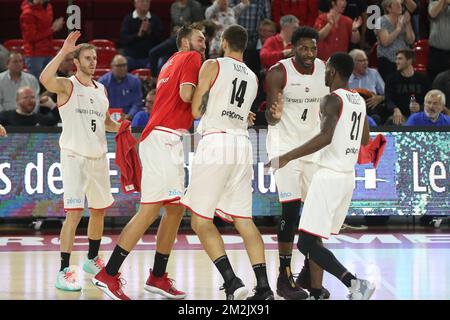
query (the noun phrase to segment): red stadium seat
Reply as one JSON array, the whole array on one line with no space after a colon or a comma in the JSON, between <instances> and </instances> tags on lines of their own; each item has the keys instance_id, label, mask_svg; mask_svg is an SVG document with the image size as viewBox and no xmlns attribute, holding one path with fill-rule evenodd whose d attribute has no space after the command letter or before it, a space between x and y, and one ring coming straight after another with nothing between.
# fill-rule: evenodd
<instances>
[{"instance_id":1,"label":"red stadium seat","mask_svg":"<svg viewBox=\"0 0 450 320\"><path fill-rule=\"evenodd\" d=\"M97 68L94 74L93 78L96 80L97 80L102 76L111 70L108 68Z\"/></svg>"},{"instance_id":2,"label":"red stadium seat","mask_svg":"<svg viewBox=\"0 0 450 320\"><path fill-rule=\"evenodd\" d=\"M89 40L89 44L91 44L97 47L98 48L103 47L116 48L115 44L113 41L105 39L95 39L90 41Z\"/></svg>"},{"instance_id":3,"label":"red stadium seat","mask_svg":"<svg viewBox=\"0 0 450 320\"><path fill-rule=\"evenodd\" d=\"M107 47L98 47L97 50L97 67L100 68L110 68L110 65L113 58L116 54L118 54L117 50L115 48Z\"/></svg>"},{"instance_id":4,"label":"red stadium seat","mask_svg":"<svg viewBox=\"0 0 450 320\"><path fill-rule=\"evenodd\" d=\"M143 68L139 69L136 69L131 72L133 75L137 75L142 81L147 81L151 80L152 76L151 74L151 70L147 68Z\"/></svg>"},{"instance_id":5,"label":"red stadium seat","mask_svg":"<svg viewBox=\"0 0 450 320\"><path fill-rule=\"evenodd\" d=\"M6 40L3 44L5 48L12 52L19 52L23 54L24 49L23 48L23 43L24 43L23 39L9 39L11 40Z\"/></svg>"},{"instance_id":6,"label":"red stadium seat","mask_svg":"<svg viewBox=\"0 0 450 320\"><path fill-rule=\"evenodd\" d=\"M429 44L427 39L423 39L418 41L413 45L413 49L415 53L415 59L414 68L417 70L427 69L428 64Z\"/></svg>"},{"instance_id":7,"label":"red stadium seat","mask_svg":"<svg viewBox=\"0 0 450 320\"><path fill-rule=\"evenodd\" d=\"M378 65L377 60L377 43L375 43L370 50L369 55L369 67L373 68L377 68Z\"/></svg>"}]
</instances>

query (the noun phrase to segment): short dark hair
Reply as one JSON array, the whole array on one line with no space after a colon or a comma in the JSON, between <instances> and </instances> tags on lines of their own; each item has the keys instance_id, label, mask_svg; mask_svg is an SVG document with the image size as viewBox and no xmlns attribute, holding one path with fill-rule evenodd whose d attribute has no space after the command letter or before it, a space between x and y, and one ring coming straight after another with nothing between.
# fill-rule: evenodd
<instances>
[{"instance_id":1,"label":"short dark hair","mask_svg":"<svg viewBox=\"0 0 450 320\"><path fill-rule=\"evenodd\" d=\"M293 46L296 46L297 42L302 38L315 39L317 42L319 38L319 34L318 31L313 28L307 26L303 26L298 28L294 31L292 35L291 42Z\"/></svg>"},{"instance_id":2,"label":"short dark hair","mask_svg":"<svg viewBox=\"0 0 450 320\"><path fill-rule=\"evenodd\" d=\"M87 43L82 43L78 49L77 49L73 52L74 58L75 59L79 60L79 57L81 53L81 51L88 50L92 50L96 51L96 47L94 45Z\"/></svg>"},{"instance_id":3,"label":"short dark hair","mask_svg":"<svg viewBox=\"0 0 450 320\"><path fill-rule=\"evenodd\" d=\"M407 49L401 49L396 52L396 57L399 54L403 54L407 60L413 60L414 62L415 56L415 52L413 50Z\"/></svg>"},{"instance_id":4,"label":"short dark hair","mask_svg":"<svg viewBox=\"0 0 450 320\"><path fill-rule=\"evenodd\" d=\"M337 52L332 55L329 59L329 63L344 80L348 80L350 77L353 71L354 67L354 63L352 58L348 53L342 52Z\"/></svg>"},{"instance_id":5,"label":"short dark hair","mask_svg":"<svg viewBox=\"0 0 450 320\"><path fill-rule=\"evenodd\" d=\"M223 39L227 41L232 51L244 52L247 46L248 36L246 29L239 25L235 24L228 27L223 31L222 35Z\"/></svg>"}]
</instances>

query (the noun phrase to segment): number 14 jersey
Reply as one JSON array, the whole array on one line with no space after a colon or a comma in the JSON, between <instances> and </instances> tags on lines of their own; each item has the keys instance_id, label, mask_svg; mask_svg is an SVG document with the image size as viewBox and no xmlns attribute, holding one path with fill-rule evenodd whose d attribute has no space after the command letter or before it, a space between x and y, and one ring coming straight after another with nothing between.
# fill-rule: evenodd
<instances>
[{"instance_id":1,"label":"number 14 jersey","mask_svg":"<svg viewBox=\"0 0 450 320\"><path fill-rule=\"evenodd\" d=\"M208 102L205 113L202 117L197 131L201 134L216 131L225 131L230 133L243 134L247 135L248 122L247 121L250 110L257 93L258 85L258 81L256 75L241 61L229 57L217 58L218 73L210 89Z\"/></svg>"}]
</instances>

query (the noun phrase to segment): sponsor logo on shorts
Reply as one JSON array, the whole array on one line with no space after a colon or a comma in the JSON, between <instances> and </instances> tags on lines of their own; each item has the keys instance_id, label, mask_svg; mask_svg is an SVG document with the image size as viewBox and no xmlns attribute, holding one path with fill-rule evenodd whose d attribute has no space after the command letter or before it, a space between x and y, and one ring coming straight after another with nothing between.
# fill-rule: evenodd
<instances>
[{"instance_id":1,"label":"sponsor logo on shorts","mask_svg":"<svg viewBox=\"0 0 450 320\"><path fill-rule=\"evenodd\" d=\"M242 121L245 119L242 116L235 112L229 110L227 111L228 110L223 110L221 116L226 116L230 118L231 119L237 119Z\"/></svg>"},{"instance_id":2,"label":"sponsor logo on shorts","mask_svg":"<svg viewBox=\"0 0 450 320\"><path fill-rule=\"evenodd\" d=\"M177 190L170 190L169 192L169 196L181 196L183 195L182 192L181 192Z\"/></svg>"},{"instance_id":3,"label":"sponsor logo on shorts","mask_svg":"<svg viewBox=\"0 0 450 320\"><path fill-rule=\"evenodd\" d=\"M345 152L345 155L352 154L358 154L359 152L359 148L354 148L354 147L352 148L347 148Z\"/></svg>"},{"instance_id":4,"label":"sponsor logo on shorts","mask_svg":"<svg viewBox=\"0 0 450 320\"><path fill-rule=\"evenodd\" d=\"M280 194L280 198L287 198L292 196L292 193L290 192L281 192Z\"/></svg>"},{"instance_id":5,"label":"sponsor logo on shorts","mask_svg":"<svg viewBox=\"0 0 450 320\"><path fill-rule=\"evenodd\" d=\"M66 200L66 204L68 205L75 204L81 204L82 200L81 202L81 199L77 198L70 198Z\"/></svg>"}]
</instances>

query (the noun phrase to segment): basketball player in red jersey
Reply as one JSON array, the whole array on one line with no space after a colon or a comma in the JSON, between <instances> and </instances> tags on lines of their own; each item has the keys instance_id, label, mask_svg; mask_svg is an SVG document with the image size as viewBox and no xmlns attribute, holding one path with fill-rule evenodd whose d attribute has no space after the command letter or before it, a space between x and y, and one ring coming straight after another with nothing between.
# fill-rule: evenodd
<instances>
[{"instance_id":1,"label":"basketball player in red jersey","mask_svg":"<svg viewBox=\"0 0 450 320\"><path fill-rule=\"evenodd\" d=\"M180 198L184 193L184 156L180 131L185 131L191 128L193 120L191 107L190 103L198 80L198 74L203 60L206 47L203 33L193 27L182 27L177 33L177 45L179 49L163 66L157 81L157 88L154 105L150 119L141 136L139 151L143 169L142 178L141 205L139 210L122 231L117 244L105 268L92 280L95 285L113 299L118 300L125 300L129 299L122 291L119 270L124 260L151 224L158 218L161 207L165 211L159 226L157 234L157 248L153 267L147 280L145 287L147 291L160 294L171 299L182 299L187 295L173 286L173 280L169 278L166 269L167 264L178 230L184 211L183 207L179 205Z\"/></svg>"}]
</instances>

